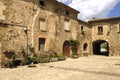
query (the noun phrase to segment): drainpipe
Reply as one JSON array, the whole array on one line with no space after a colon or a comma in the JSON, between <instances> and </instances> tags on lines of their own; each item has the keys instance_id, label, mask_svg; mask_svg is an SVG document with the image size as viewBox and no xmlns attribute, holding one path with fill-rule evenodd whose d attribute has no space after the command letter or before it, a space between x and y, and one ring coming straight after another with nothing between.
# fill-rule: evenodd
<instances>
[{"instance_id":1,"label":"drainpipe","mask_svg":"<svg viewBox=\"0 0 120 80\"><path fill-rule=\"evenodd\" d=\"M35 30L34 32L35 23L40 11L40 10L39 6L36 11L36 13L33 18L32 31L32 41L31 42L33 48L34 46L34 34Z\"/></svg>"},{"instance_id":2,"label":"drainpipe","mask_svg":"<svg viewBox=\"0 0 120 80\"><path fill-rule=\"evenodd\" d=\"M26 57L29 55L28 50L28 30L26 26L24 29L24 31L26 35L26 53L27 53Z\"/></svg>"}]
</instances>

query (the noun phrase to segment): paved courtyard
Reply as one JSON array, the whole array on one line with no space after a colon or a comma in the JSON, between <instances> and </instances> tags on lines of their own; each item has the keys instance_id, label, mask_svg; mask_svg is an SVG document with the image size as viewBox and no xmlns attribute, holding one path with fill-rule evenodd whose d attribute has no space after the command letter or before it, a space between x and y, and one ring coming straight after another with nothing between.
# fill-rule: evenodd
<instances>
[{"instance_id":1,"label":"paved courtyard","mask_svg":"<svg viewBox=\"0 0 120 80\"><path fill-rule=\"evenodd\" d=\"M56 62L50 63L41 64L37 64L37 67L31 68L24 66L12 69L0 69L0 80L120 80L120 57L114 57L96 56L91 56L87 57L81 57L77 59L71 59L69 58L65 61Z\"/></svg>"}]
</instances>

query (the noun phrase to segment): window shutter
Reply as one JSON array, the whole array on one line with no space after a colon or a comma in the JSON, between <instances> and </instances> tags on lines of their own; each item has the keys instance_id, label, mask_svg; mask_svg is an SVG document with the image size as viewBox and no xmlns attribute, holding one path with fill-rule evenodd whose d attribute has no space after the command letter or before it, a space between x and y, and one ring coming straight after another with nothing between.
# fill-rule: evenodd
<instances>
[{"instance_id":1,"label":"window shutter","mask_svg":"<svg viewBox=\"0 0 120 80\"><path fill-rule=\"evenodd\" d=\"M45 19L40 19L40 30L42 31L46 31L46 24Z\"/></svg>"},{"instance_id":2,"label":"window shutter","mask_svg":"<svg viewBox=\"0 0 120 80\"><path fill-rule=\"evenodd\" d=\"M65 25L64 29L68 31L70 30L70 25L69 20L67 21L65 21Z\"/></svg>"}]
</instances>

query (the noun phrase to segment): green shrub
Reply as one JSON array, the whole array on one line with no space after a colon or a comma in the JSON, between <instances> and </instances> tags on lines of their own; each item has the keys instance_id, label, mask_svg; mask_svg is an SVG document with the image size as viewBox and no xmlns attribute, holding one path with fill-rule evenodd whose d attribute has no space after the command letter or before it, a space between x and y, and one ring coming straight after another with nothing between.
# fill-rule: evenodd
<instances>
[{"instance_id":1,"label":"green shrub","mask_svg":"<svg viewBox=\"0 0 120 80\"><path fill-rule=\"evenodd\" d=\"M88 52L84 52L83 55L83 56L87 56L85 57L89 56L89 53Z\"/></svg>"},{"instance_id":2,"label":"green shrub","mask_svg":"<svg viewBox=\"0 0 120 80\"><path fill-rule=\"evenodd\" d=\"M50 57L48 53L44 52L43 52L38 55L37 56L37 60L41 63L46 63L50 62Z\"/></svg>"},{"instance_id":3,"label":"green shrub","mask_svg":"<svg viewBox=\"0 0 120 80\"><path fill-rule=\"evenodd\" d=\"M27 65L31 64L31 62L30 57L25 57L22 61L22 65Z\"/></svg>"},{"instance_id":4,"label":"green shrub","mask_svg":"<svg viewBox=\"0 0 120 80\"><path fill-rule=\"evenodd\" d=\"M22 60L13 60L14 67L15 66L20 66L22 62Z\"/></svg>"},{"instance_id":5,"label":"green shrub","mask_svg":"<svg viewBox=\"0 0 120 80\"><path fill-rule=\"evenodd\" d=\"M77 50L79 45L79 40L71 39L70 42L72 53L72 55L73 59L75 55L75 58L77 54Z\"/></svg>"},{"instance_id":6,"label":"green shrub","mask_svg":"<svg viewBox=\"0 0 120 80\"><path fill-rule=\"evenodd\" d=\"M49 63L50 62L50 58L48 57L43 57L41 58L40 59L40 63Z\"/></svg>"},{"instance_id":7,"label":"green shrub","mask_svg":"<svg viewBox=\"0 0 120 80\"><path fill-rule=\"evenodd\" d=\"M61 61L66 59L66 56L62 54L58 54L57 57L58 55L58 60Z\"/></svg>"},{"instance_id":8,"label":"green shrub","mask_svg":"<svg viewBox=\"0 0 120 80\"><path fill-rule=\"evenodd\" d=\"M39 63L39 59L38 61L37 57L32 57L34 58L30 58L30 62L34 64L35 64Z\"/></svg>"},{"instance_id":9,"label":"green shrub","mask_svg":"<svg viewBox=\"0 0 120 80\"><path fill-rule=\"evenodd\" d=\"M50 57L57 57L57 53L56 52L52 52L51 54L50 52Z\"/></svg>"},{"instance_id":10,"label":"green shrub","mask_svg":"<svg viewBox=\"0 0 120 80\"><path fill-rule=\"evenodd\" d=\"M74 59L79 58L79 54L72 54L71 57L72 58Z\"/></svg>"},{"instance_id":11,"label":"green shrub","mask_svg":"<svg viewBox=\"0 0 120 80\"><path fill-rule=\"evenodd\" d=\"M14 63L11 61L6 62L4 65L6 66L4 67L10 68L14 67Z\"/></svg>"},{"instance_id":12,"label":"green shrub","mask_svg":"<svg viewBox=\"0 0 120 80\"><path fill-rule=\"evenodd\" d=\"M70 42L71 47L72 51L72 52L76 52L77 49L79 44L79 40L71 39Z\"/></svg>"}]
</instances>

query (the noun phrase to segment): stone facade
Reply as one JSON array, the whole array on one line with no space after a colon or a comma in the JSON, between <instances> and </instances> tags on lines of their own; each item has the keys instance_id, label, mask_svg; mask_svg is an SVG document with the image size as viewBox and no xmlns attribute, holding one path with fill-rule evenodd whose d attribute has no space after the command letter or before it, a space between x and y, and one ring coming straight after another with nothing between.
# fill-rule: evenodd
<instances>
[{"instance_id":1,"label":"stone facade","mask_svg":"<svg viewBox=\"0 0 120 80\"><path fill-rule=\"evenodd\" d=\"M69 7L65 6L65 5L54 0L1 0L0 2L2 5L0 12L1 10L0 20L1 18L0 27L1 30L0 35L0 48L1 60L4 61L12 59L10 58L5 54L7 51L8 55L9 55L14 52L14 53L23 57L24 56L23 52L24 53L27 55L32 53L30 49L30 48L34 49L34 53L37 54L39 54L39 52L44 51L48 52L49 51L53 51L59 53L63 53L63 45L67 40L69 43L70 38L77 39L77 30L79 23L77 19L77 15L79 12ZM69 52L70 52L68 56L70 56L72 52L71 53L71 49ZM27 29L27 33L26 31L25 29ZM4 5L4 9L3 7Z\"/></svg>"},{"instance_id":2,"label":"stone facade","mask_svg":"<svg viewBox=\"0 0 120 80\"><path fill-rule=\"evenodd\" d=\"M92 26L92 42L96 41L99 40L97 41L103 40L107 42L108 44L109 42L109 55L120 55L120 46L119 48L120 41L120 37L119 39L120 33L120 17L114 17L116 18L104 19L98 19L89 21L89 24L93 25ZM102 26L103 30L101 35L101 32L99 35L99 31L98 27L99 27Z\"/></svg>"},{"instance_id":3,"label":"stone facade","mask_svg":"<svg viewBox=\"0 0 120 80\"><path fill-rule=\"evenodd\" d=\"M70 48L70 39L74 39L79 40L80 43L78 47L77 53L82 56L84 52L85 53L93 54L93 45L92 43L97 40L103 40L109 43L109 49L110 55L120 55L119 50L120 50L118 46L120 41L118 37L120 33L114 32L114 31L118 30L118 26L120 26L120 21L119 19L97 20L92 20L88 22L84 22L80 20L77 19L77 15L79 12L63 4L58 2L55 0L0 0L0 62L4 62L6 60L10 60L9 56L11 52L13 52L18 55L22 57L26 55L34 54L38 54L42 51L47 51L45 52L53 51L57 53L62 53L67 56L71 56L72 52ZM105 27L104 28L103 35L98 35L97 32L98 28L97 27L101 25ZM35 50L34 51L34 52L30 50L31 49ZM5 54L7 51L7 55Z\"/></svg>"}]
</instances>

